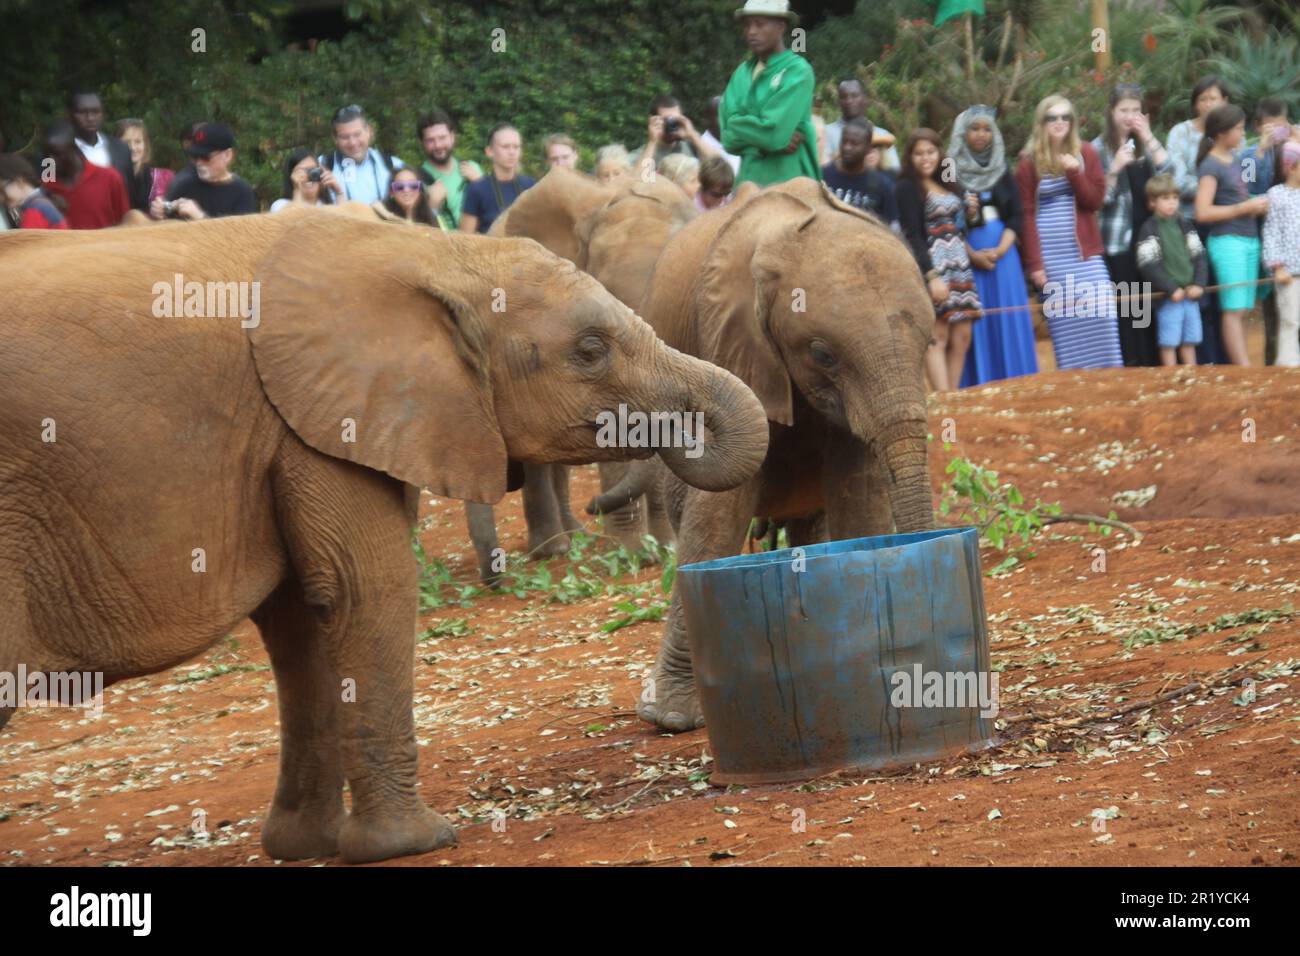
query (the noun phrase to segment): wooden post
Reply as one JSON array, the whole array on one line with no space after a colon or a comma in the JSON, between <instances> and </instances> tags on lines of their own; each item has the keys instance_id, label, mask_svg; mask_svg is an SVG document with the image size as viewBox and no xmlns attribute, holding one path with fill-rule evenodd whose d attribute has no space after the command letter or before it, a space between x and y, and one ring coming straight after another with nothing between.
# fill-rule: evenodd
<instances>
[{"instance_id":1,"label":"wooden post","mask_svg":"<svg viewBox=\"0 0 1300 956\"><path fill-rule=\"evenodd\" d=\"M1097 29L1103 31L1102 35L1104 42L1102 48L1096 51L1096 70L1103 74L1108 73L1111 67L1111 39L1109 27L1108 4L1107 0L1092 0L1091 6L1093 35L1095 38Z\"/></svg>"},{"instance_id":2,"label":"wooden post","mask_svg":"<svg viewBox=\"0 0 1300 956\"><path fill-rule=\"evenodd\" d=\"M966 75L968 80L973 79L974 63L973 20L973 14L969 12L964 14L964 30L966 53Z\"/></svg>"}]
</instances>

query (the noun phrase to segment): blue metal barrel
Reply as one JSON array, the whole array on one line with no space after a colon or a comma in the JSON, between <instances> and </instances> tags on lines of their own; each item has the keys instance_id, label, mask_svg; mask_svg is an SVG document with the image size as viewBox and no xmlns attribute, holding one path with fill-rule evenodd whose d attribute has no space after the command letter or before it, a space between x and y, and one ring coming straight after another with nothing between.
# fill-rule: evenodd
<instances>
[{"instance_id":1,"label":"blue metal barrel","mask_svg":"<svg viewBox=\"0 0 1300 956\"><path fill-rule=\"evenodd\" d=\"M681 566L677 575L701 705L714 754L714 784L780 782L805 779L836 770L874 770L928 760L959 751L982 749L993 744L997 675L990 673L985 609L976 529L960 528L837 541Z\"/></svg>"}]
</instances>

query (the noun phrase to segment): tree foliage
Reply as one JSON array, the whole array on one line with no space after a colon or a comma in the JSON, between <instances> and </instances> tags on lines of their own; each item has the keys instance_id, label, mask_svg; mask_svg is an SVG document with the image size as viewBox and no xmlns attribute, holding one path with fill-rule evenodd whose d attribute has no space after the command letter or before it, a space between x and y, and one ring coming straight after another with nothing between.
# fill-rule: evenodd
<instances>
[{"instance_id":1,"label":"tree foliage","mask_svg":"<svg viewBox=\"0 0 1300 956\"><path fill-rule=\"evenodd\" d=\"M133 0L102 6L67 0L9 0L3 5L5 28L0 36L0 61L5 63L4 115L0 121L13 149L30 144L44 123L63 114L63 98L75 86L100 89L110 121L133 115L146 119L154 136L156 160L177 167L183 162L175 134L185 122L212 118L229 124L238 138L236 170L255 185L265 203L279 194L284 157L297 146L325 149L331 141L330 116L341 105L360 103L372 117L380 145L411 162L420 157L415 128L416 116L436 106L449 110L461 125L459 154L481 159L483 136L498 121L511 120L525 137L525 169L541 171L540 138L563 130L579 141L583 163L590 165L597 147L612 141L634 148L645 140L646 108L654 94L673 91L700 127L707 97L720 92L745 51L733 18L734 0L492 0L479 4L406 0L351 0L346 9L355 22L342 38L304 45L285 42L292 5L281 0L229 0L225 3ZM206 52L192 52L194 29L206 30Z\"/></svg>"}]
</instances>

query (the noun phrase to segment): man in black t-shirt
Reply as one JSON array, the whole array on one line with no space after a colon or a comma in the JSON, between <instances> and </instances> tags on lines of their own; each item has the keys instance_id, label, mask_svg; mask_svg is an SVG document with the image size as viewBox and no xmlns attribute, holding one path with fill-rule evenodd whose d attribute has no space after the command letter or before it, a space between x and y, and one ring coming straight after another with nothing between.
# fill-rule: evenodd
<instances>
[{"instance_id":1,"label":"man in black t-shirt","mask_svg":"<svg viewBox=\"0 0 1300 956\"><path fill-rule=\"evenodd\" d=\"M523 148L519 131L510 123L498 123L489 133L485 152L492 164L491 172L472 183L465 190L459 226L460 231L486 233L494 222L518 197L525 190L535 185L536 180L518 172Z\"/></svg>"},{"instance_id":2,"label":"man in black t-shirt","mask_svg":"<svg viewBox=\"0 0 1300 956\"><path fill-rule=\"evenodd\" d=\"M218 123L204 123L195 132L187 153L194 159L194 178L175 179L168 191L166 201L155 198L150 211L157 218L170 215L189 220L255 213L260 210L252 186L229 170L234 158L235 138L228 128Z\"/></svg>"},{"instance_id":3,"label":"man in black t-shirt","mask_svg":"<svg viewBox=\"0 0 1300 956\"><path fill-rule=\"evenodd\" d=\"M845 203L873 215L893 226L898 218L891 183L886 175L867 166L867 157L871 148L873 129L869 122L859 117L844 121L838 158L822 168L822 179L835 195Z\"/></svg>"}]
</instances>

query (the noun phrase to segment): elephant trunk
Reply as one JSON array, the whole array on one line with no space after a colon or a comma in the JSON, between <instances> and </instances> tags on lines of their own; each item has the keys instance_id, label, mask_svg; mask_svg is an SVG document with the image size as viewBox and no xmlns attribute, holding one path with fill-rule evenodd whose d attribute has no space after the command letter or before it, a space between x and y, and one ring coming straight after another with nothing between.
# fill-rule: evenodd
<instances>
[{"instance_id":1,"label":"elephant trunk","mask_svg":"<svg viewBox=\"0 0 1300 956\"><path fill-rule=\"evenodd\" d=\"M686 362L685 389L661 406L684 411L688 415L690 439L659 449L659 457L675 475L691 486L708 491L725 491L740 485L757 471L766 457L769 431L766 412L757 397L733 374L694 358L676 352L673 359ZM631 474L636 475L642 471L634 467Z\"/></svg>"},{"instance_id":2,"label":"elephant trunk","mask_svg":"<svg viewBox=\"0 0 1300 956\"><path fill-rule=\"evenodd\" d=\"M933 529L934 525L934 513L928 465L927 422L923 415L896 421L878 433L874 442L877 455L883 467L888 484L889 502L897 530L901 534Z\"/></svg>"}]
</instances>

